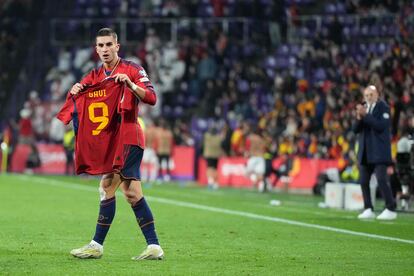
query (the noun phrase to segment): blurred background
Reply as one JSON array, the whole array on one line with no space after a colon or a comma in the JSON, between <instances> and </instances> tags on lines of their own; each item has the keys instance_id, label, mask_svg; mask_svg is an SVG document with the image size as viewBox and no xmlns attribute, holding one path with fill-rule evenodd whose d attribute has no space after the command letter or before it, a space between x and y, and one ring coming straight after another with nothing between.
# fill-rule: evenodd
<instances>
[{"instance_id":1,"label":"blurred background","mask_svg":"<svg viewBox=\"0 0 414 276\"><path fill-rule=\"evenodd\" d=\"M147 157L142 167L144 180L154 181L189 180L214 188L222 186L254 187L246 172L246 165L250 150L249 134L260 132L265 145L266 171L265 187L255 187L262 191L282 189L292 191L322 193L325 181L356 183L359 175L356 163L356 138L351 129L355 104L362 102L361 89L368 84L375 84L392 108L393 157L396 165L389 169L396 196L405 192L401 187L412 187L412 137L414 126L414 70L413 61L414 1L389 0L347 0L337 1L295 0L82 0L66 1L2 0L0 4L0 110L0 125L2 145L2 171L44 174L73 174L73 132L54 118L72 85L100 63L94 49L95 34L101 27L111 27L119 34L120 56L140 64L146 69L158 94L156 107L140 106L140 117L147 136L147 147L155 153ZM218 138L220 150L213 156L219 160L216 175L208 172L205 157L206 132ZM161 161L160 155L171 157Z\"/></svg>"}]
</instances>

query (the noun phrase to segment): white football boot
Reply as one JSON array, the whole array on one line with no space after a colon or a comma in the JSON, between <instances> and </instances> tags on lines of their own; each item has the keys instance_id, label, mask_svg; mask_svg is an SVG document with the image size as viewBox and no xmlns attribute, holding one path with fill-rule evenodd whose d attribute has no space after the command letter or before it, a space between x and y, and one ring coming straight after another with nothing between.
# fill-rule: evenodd
<instances>
[{"instance_id":1,"label":"white football boot","mask_svg":"<svg viewBox=\"0 0 414 276\"><path fill-rule=\"evenodd\" d=\"M132 257L132 260L162 260L164 257L164 253L162 249L159 245L153 244L151 244L147 246L147 248L138 256Z\"/></svg>"},{"instance_id":2,"label":"white football boot","mask_svg":"<svg viewBox=\"0 0 414 276\"><path fill-rule=\"evenodd\" d=\"M98 259L102 257L103 253L103 246L98 243L94 241L91 241L90 243L80 248L71 250L69 253L75 257L82 259Z\"/></svg>"}]
</instances>

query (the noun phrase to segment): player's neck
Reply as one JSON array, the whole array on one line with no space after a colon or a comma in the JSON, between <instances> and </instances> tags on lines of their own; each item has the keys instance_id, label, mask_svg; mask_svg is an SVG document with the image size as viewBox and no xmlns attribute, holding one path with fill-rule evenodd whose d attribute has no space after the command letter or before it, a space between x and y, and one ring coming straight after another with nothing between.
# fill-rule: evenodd
<instances>
[{"instance_id":1,"label":"player's neck","mask_svg":"<svg viewBox=\"0 0 414 276\"><path fill-rule=\"evenodd\" d=\"M118 63L120 59L118 56L116 57L109 63L104 63L105 70L113 70L116 66Z\"/></svg>"}]
</instances>

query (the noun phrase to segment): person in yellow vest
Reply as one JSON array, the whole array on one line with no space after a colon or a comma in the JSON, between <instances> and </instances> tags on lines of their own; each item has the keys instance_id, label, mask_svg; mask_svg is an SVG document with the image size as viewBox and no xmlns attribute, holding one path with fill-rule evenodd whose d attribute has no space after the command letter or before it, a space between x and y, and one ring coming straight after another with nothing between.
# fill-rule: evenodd
<instances>
[{"instance_id":1,"label":"person in yellow vest","mask_svg":"<svg viewBox=\"0 0 414 276\"><path fill-rule=\"evenodd\" d=\"M165 120L160 120L160 127L158 131L157 140L157 153L160 166L159 175L163 181L169 181L171 178L170 172L171 168L171 157L174 145L173 134L170 128Z\"/></svg>"},{"instance_id":2,"label":"person in yellow vest","mask_svg":"<svg viewBox=\"0 0 414 276\"><path fill-rule=\"evenodd\" d=\"M65 175L74 174L74 157L75 137L74 131L71 127L67 127L64 134L63 140L63 144L66 156Z\"/></svg>"},{"instance_id":3,"label":"person in yellow vest","mask_svg":"<svg viewBox=\"0 0 414 276\"><path fill-rule=\"evenodd\" d=\"M203 142L203 156L206 160L207 164L207 175L208 187L214 189L218 189L217 174L217 167L219 158L223 155L222 147L221 147L223 139L222 135L220 135L215 127L211 127L204 135Z\"/></svg>"},{"instance_id":4,"label":"person in yellow vest","mask_svg":"<svg viewBox=\"0 0 414 276\"><path fill-rule=\"evenodd\" d=\"M261 192L265 192L264 174L265 176L265 161L264 156L266 152L266 144L260 130L256 127L254 131L247 136L246 144L247 154L249 158L247 164L247 173L253 183L254 187L255 187Z\"/></svg>"}]
</instances>

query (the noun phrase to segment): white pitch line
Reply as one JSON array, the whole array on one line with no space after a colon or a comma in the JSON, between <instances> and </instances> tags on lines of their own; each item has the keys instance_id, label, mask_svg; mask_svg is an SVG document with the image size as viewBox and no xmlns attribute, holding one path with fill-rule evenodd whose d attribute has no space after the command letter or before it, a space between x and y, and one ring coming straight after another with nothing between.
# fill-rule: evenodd
<instances>
[{"instance_id":1,"label":"white pitch line","mask_svg":"<svg viewBox=\"0 0 414 276\"><path fill-rule=\"evenodd\" d=\"M303 227L351 235L371 238L375 239L392 241L410 244L414 244L414 240L409 240L392 237L360 232L315 224L307 223L286 219L262 215L246 212L214 207L210 206L175 200L150 196L146 196L147 199L151 201L167 204L212 212L232 215L254 219L281 223ZM72 189L89 191L93 192L97 192L97 188L95 188L75 183L38 177L18 176L22 179L28 182L33 182Z\"/></svg>"}]
</instances>

